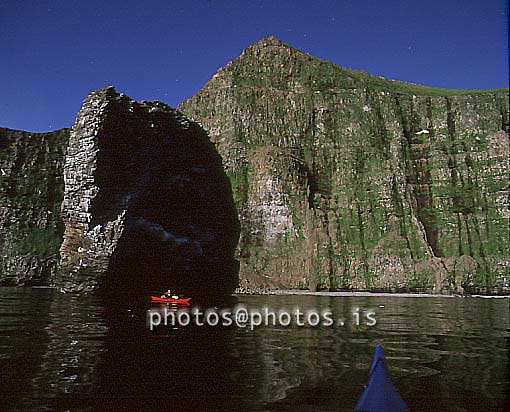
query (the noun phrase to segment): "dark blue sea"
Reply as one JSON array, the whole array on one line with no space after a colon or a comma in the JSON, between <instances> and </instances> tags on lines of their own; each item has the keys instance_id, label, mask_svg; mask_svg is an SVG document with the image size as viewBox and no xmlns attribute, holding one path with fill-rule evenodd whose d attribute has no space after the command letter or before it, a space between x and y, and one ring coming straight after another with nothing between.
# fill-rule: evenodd
<instances>
[{"instance_id":1,"label":"dark blue sea","mask_svg":"<svg viewBox=\"0 0 510 412\"><path fill-rule=\"evenodd\" d=\"M65 295L49 289L0 288L0 411L222 411L352 411L366 384L376 344L383 343L387 356L386 363L396 387L412 411L509 411L509 299L455 298L378 296L374 297L284 296L235 296L227 306L243 304L252 309L319 311L330 310L335 321L334 326L267 326L251 327L161 326L150 331L147 325L147 310L156 308L149 303L132 305L128 302L106 302L92 296ZM370 327L362 320L359 325L351 318L356 310L373 312L377 323ZM345 321L341 327L338 318Z\"/></svg>"}]
</instances>

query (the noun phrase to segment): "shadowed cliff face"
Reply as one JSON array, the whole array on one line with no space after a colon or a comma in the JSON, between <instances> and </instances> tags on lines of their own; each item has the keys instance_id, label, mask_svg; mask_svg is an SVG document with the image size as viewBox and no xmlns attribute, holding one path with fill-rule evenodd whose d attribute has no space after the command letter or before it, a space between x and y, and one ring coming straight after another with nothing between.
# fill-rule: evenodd
<instances>
[{"instance_id":1,"label":"shadowed cliff face","mask_svg":"<svg viewBox=\"0 0 510 412\"><path fill-rule=\"evenodd\" d=\"M188 120L178 112L161 103L136 102L108 87L94 93L87 98L72 130L65 165L65 191L62 214L65 225L64 241L61 248L61 271L54 284L66 290L93 290L99 288L109 293L134 292L140 295L170 287L194 296L229 293L237 284L237 270L233 255L238 240L239 226L228 179L223 171L221 159L207 135L197 124Z\"/></svg>"},{"instance_id":2,"label":"shadowed cliff face","mask_svg":"<svg viewBox=\"0 0 510 412\"><path fill-rule=\"evenodd\" d=\"M239 248L241 287L282 287L457 291L509 291L510 279L508 192L509 160L508 91L472 92L437 89L387 80L337 66L305 54L272 37L259 41L217 73L199 93L181 105L180 109L207 129L223 158L233 189L242 224Z\"/></svg>"},{"instance_id":3,"label":"shadowed cliff face","mask_svg":"<svg viewBox=\"0 0 510 412\"><path fill-rule=\"evenodd\" d=\"M59 248L62 241L63 227L59 214L63 196L63 174L64 158L70 131L66 129L48 133L32 133L0 128L0 285L11 285L47 284L57 267Z\"/></svg>"}]
</instances>

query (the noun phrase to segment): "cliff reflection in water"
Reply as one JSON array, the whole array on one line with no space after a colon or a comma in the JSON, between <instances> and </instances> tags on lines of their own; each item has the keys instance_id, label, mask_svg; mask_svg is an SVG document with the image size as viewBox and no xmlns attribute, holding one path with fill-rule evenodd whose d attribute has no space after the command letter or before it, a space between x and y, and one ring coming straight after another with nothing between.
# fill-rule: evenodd
<instances>
[{"instance_id":1,"label":"cliff reflection in water","mask_svg":"<svg viewBox=\"0 0 510 412\"><path fill-rule=\"evenodd\" d=\"M240 296L238 301L254 308L291 309L298 306L303 310L331 308L336 319L347 318L355 307L376 310L377 325L373 327L355 327L348 322L345 327L320 328L276 327L260 327L256 329L188 327L179 329L161 328L151 334L146 327L145 308L106 308L97 298L58 294L49 290L0 288L0 376L2 383L0 409L16 411L76 410L148 411L172 409L200 411L314 411L352 411L366 381L376 341L384 344L388 357L388 365L397 387L413 411L450 410L476 411L489 410L504 410L505 395L509 389L507 340L509 335L508 299L403 298L380 297Z\"/></svg>"}]
</instances>

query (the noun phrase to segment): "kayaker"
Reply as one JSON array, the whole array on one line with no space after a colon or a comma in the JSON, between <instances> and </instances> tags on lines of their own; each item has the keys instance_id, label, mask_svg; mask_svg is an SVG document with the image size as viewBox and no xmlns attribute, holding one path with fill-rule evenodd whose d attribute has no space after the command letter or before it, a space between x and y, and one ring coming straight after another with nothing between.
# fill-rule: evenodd
<instances>
[{"instance_id":1,"label":"kayaker","mask_svg":"<svg viewBox=\"0 0 510 412\"><path fill-rule=\"evenodd\" d=\"M169 288L162 296L161 294L161 298L168 298L175 299L179 299L179 296L171 291Z\"/></svg>"},{"instance_id":2,"label":"kayaker","mask_svg":"<svg viewBox=\"0 0 510 412\"><path fill-rule=\"evenodd\" d=\"M162 296L161 294L161 298L168 298L172 297L172 293L170 289L168 289Z\"/></svg>"}]
</instances>

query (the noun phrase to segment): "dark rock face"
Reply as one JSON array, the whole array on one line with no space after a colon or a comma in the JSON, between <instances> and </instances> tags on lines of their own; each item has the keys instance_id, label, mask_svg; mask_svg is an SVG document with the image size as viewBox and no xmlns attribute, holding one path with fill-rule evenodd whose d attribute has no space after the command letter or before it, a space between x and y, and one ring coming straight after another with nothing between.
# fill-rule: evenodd
<instances>
[{"instance_id":1,"label":"dark rock face","mask_svg":"<svg viewBox=\"0 0 510 412\"><path fill-rule=\"evenodd\" d=\"M136 102L108 87L89 95L79 113L71 133L65 164L65 193L62 205L62 216L65 226L64 240L60 250L61 257L60 270L53 283L64 290L77 291L90 291L100 288L106 291L135 291L141 293L168 287L200 295L231 292L238 282L234 253L238 241L239 227L229 182L223 170L221 159L207 135L198 125L164 104L155 102Z\"/></svg>"},{"instance_id":2,"label":"dark rock face","mask_svg":"<svg viewBox=\"0 0 510 412\"><path fill-rule=\"evenodd\" d=\"M510 152L508 90L472 92L438 89L388 80L319 60L270 37L262 40L245 50L241 56L220 70L199 93L181 105L179 109L208 129L224 160L242 223L239 250L241 287L254 289L263 287L433 291L440 292L510 292L509 192L508 187Z\"/></svg>"},{"instance_id":3,"label":"dark rock face","mask_svg":"<svg viewBox=\"0 0 510 412\"><path fill-rule=\"evenodd\" d=\"M63 225L60 216L60 207L63 197L63 174L64 158L70 130L65 129L49 133L31 133L0 128L0 285L11 285L47 284L57 267L59 254L59 248L62 241Z\"/></svg>"}]
</instances>

